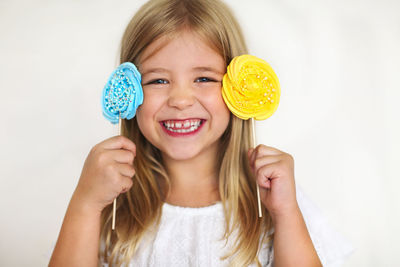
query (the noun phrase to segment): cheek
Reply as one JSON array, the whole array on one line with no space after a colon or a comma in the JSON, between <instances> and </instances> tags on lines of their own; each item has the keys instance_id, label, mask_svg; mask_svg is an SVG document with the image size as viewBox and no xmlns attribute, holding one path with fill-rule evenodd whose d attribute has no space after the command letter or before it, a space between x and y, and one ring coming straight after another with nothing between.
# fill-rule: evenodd
<instances>
[{"instance_id":1,"label":"cheek","mask_svg":"<svg viewBox=\"0 0 400 267\"><path fill-rule=\"evenodd\" d=\"M222 132L225 131L225 130L229 123L230 117L230 111L226 105L224 101L221 93L219 89L218 91L213 93L214 94L209 94L206 100L207 102L207 108L211 114L214 123L220 127L218 127Z\"/></svg>"},{"instance_id":2,"label":"cheek","mask_svg":"<svg viewBox=\"0 0 400 267\"><path fill-rule=\"evenodd\" d=\"M146 127L145 129L146 123L145 124L146 118L146 111L143 107L144 101L143 103L137 110L136 117L138 125L139 128L142 133L146 136Z\"/></svg>"},{"instance_id":3,"label":"cheek","mask_svg":"<svg viewBox=\"0 0 400 267\"><path fill-rule=\"evenodd\" d=\"M210 95L210 97L208 100L210 107L216 114L219 114L224 117L229 117L230 112L224 101L221 93L219 92L217 92L212 95Z\"/></svg>"},{"instance_id":4,"label":"cheek","mask_svg":"<svg viewBox=\"0 0 400 267\"><path fill-rule=\"evenodd\" d=\"M142 132L142 133L146 133L146 127L149 127L150 123L151 122L152 122L154 118L159 105L156 100L158 99L151 96L151 95L145 92L144 93L143 105L142 103L137 110L136 116L138 124L139 127Z\"/></svg>"}]
</instances>

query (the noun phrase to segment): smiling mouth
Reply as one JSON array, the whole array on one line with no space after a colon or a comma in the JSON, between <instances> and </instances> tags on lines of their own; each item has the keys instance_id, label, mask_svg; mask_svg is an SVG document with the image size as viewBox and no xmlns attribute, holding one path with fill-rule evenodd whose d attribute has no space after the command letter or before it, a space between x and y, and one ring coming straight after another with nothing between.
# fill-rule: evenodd
<instances>
[{"instance_id":1,"label":"smiling mouth","mask_svg":"<svg viewBox=\"0 0 400 267\"><path fill-rule=\"evenodd\" d=\"M161 123L163 127L167 132L168 134L175 135L184 135L196 132L202 126L205 121L204 119L187 119L185 120L170 120L162 121Z\"/></svg>"}]
</instances>

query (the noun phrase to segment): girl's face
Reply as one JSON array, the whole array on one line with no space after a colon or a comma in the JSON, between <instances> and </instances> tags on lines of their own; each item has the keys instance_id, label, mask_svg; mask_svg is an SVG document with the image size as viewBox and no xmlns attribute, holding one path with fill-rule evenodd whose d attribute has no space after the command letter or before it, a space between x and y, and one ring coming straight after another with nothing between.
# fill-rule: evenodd
<instances>
[{"instance_id":1,"label":"girl's face","mask_svg":"<svg viewBox=\"0 0 400 267\"><path fill-rule=\"evenodd\" d=\"M185 30L172 39L162 37L149 45L142 54L139 70L142 75L142 81L144 96L144 101L137 111L137 119L140 130L146 138L150 142L162 152L163 156L176 160L182 160L191 159L202 154L213 153L217 152L219 139L229 124L230 113L223 100L221 93L222 79L226 69L224 59L214 50L193 33Z\"/></svg>"}]
</instances>

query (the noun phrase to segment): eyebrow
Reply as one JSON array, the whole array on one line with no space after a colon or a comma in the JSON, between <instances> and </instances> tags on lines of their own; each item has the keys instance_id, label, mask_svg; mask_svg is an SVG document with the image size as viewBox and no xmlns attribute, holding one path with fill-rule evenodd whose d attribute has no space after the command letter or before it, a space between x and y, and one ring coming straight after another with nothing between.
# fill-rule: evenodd
<instances>
[{"instance_id":1,"label":"eyebrow","mask_svg":"<svg viewBox=\"0 0 400 267\"><path fill-rule=\"evenodd\" d=\"M148 70L147 70L143 72L142 71L142 75L146 75L152 73L169 73L171 72L167 69L163 68L153 68ZM218 74L225 74L223 73L222 73L216 69L212 67L200 66L202 67L198 67L192 68L192 70L197 71L205 71L212 72Z\"/></svg>"},{"instance_id":2,"label":"eyebrow","mask_svg":"<svg viewBox=\"0 0 400 267\"><path fill-rule=\"evenodd\" d=\"M154 68L147 70L141 73L143 75L151 73L167 73L165 72L169 73L170 71L164 68Z\"/></svg>"},{"instance_id":3,"label":"eyebrow","mask_svg":"<svg viewBox=\"0 0 400 267\"><path fill-rule=\"evenodd\" d=\"M223 73L222 73L216 69L212 67L197 67L193 68L193 70L198 71L206 71L213 72L217 74L225 74Z\"/></svg>"}]
</instances>

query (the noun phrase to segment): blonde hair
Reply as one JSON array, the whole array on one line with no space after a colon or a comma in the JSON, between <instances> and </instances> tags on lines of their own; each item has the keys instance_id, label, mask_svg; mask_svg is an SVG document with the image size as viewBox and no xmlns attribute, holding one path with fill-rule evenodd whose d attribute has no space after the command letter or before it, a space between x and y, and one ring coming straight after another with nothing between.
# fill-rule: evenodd
<instances>
[{"instance_id":1,"label":"blonde hair","mask_svg":"<svg viewBox=\"0 0 400 267\"><path fill-rule=\"evenodd\" d=\"M161 216L163 201L170 188L170 180L163 165L160 151L147 141L139 129L136 118L130 120L122 120L121 134L131 139L136 145L137 152L134 164L136 172L131 189L125 194L119 195L117 209L117 225L115 230L111 231L112 204L102 211L102 226L101 237L104 244L100 250L102 258L111 265L119 266L128 263L134 255L145 233L154 226L158 227ZM163 36L173 36L184 29L188 29L198 34L225 59L227 66L234 56L248 53L240 27L230 9L222 2L215 0L150 0L139 9L128 25L122 38L120 63L129 61L139 66L141 53L155 40ZM272 227L271 219L267 210L263 207L263 218L258 218L258 211L255 179L250 170L246 152L252 145L252 130L250 120L241 120L231 114L229 125L221 137L218 159L220 168L219 177L219 192L223 206L226 220L224 239L227 241L236 228L237 234L232 251L220 259L232 258L231 266L246 266L255 262L260 266L257 256L260 246L272 238L268 234Z\"/></svg>"}]
</instances>

